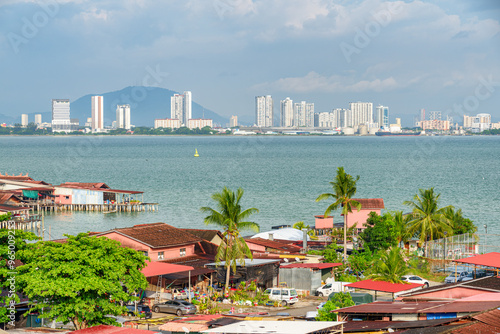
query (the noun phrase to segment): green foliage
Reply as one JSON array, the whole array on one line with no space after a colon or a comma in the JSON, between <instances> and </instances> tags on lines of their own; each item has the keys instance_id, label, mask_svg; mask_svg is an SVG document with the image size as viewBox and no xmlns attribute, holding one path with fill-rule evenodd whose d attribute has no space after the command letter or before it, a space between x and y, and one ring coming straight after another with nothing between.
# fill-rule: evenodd
<instances>
[{"instance_id":1,"label":"green foliage","mask_svg":"<svg viewBox=\"0 0 500 334\"><path fill-rule=\"evenodd\" d=\"M318 315L316 320L321 321L337 321L337 313L331 312L337 309L352 306L356 305L355 304L350 294L348 293L339 292L339 293L334 294L334 296L328 300L322 308L318 310Z\"/></svg>"},{"instance_id":2,"label":"green foliage","mask_svg":"<svg viewBox=\"0 0 500 334\"><path fill-rule=\"evenodd\" d=\"M370 212L369 216L365 225L367 228L360 234L360 238L363 240L365 248L369 249L371 251L384 250L397 245L397 235L396 224L394 221L393 217L390 213L386 213L380 217L376 212Z\"/></svg>"},{"instance_id":3,"label":"green foliage","mask_svg":"<svg viewBox=\"0 0 500 334\"><path fill-rule=\"evenodd\" d=\"M16 272L15 261L16 260L24 262L26 260L22 256L22 251L28 247L27 241L37 240L39 238L34 234L23 230L5 229L0 229L0 290L5 291L7 293L0 296L0 305L10 305L13 303L19 302L19 298L15 292L20 292L17 275L9 273ZM5 307L0 307L0 323L9 322L14 320L8 317L10 311ZM0 221L5 221L10 219L10 214L0 215Z\"/></svg>"},{"instance_id":4,"label":"green foliage","mask_svg":"<svg viewBox=\"0 0 500 334\"><path fill-rule=\"evenodd\" d=\"M404 204L410 207L412 211L407 223L407 230L409 235L419 237L420 241L423 242L443 237L445 230L450 235L452 234L453 230L450 225L444 214L449 207L438 208L440 194L434 194L434 188L429 189L419 189L419 193L414 196L413 201L405 201Z\"/></svg>"},{"instance_id":5,"label":"green foliage","mask_svg":"<svg viewBox=\"0 0 500 334\"><path fill-rule=\"evenodd\" d=\"M359 272L363 272L370 268L372 264L375 259L374 253L369 250L365 249L364 251L360 252L356 250L352 252L348 259L350 268L357 273Z\"/></svg>"},{"instance_id":6,"label":"green foliage","mask_svg":"<svg viewBox=\"0 0 500 334\"><path fill-rule=\"evenodd\" d=\"M56 319L65 323L72 322L77 330L99 324L114 324L115 320L106 315L119 315L126 312L125 308L120 303L124 304L139 299L133 296L134 292L147 287L147 282L140 270L145 267L146 258L142 253L122 246L119 242L103 237L90 237L86 234L82 233L76 236L67 235L67 240L63 243L49 242L39 242L30 246L23 254L26 260L24 265L19 268L19 283L25 295L29 297L32 309L38 311L44 310L42 317L50 319Z\"/></svg>"},{"instance_id":7,"label":"green foliage","mask_svg":"<svg viewBox=\"0 0 500 334\"><path fill-rule=\"evenodd\" d=\"M226 274L225 290L228 290L230 271L236 272L237 263L243 266L245 257L252 259L252 254L245 240L240 234L240 230L248 230L259 231L259 225L254 222L246 221L251 215L258 212L257 208L242 209L240 202L244 192L242 188L238 188L236 193L224 186L222 192L213 194L211 199L216 203L218 211L209 207L203 207L199 210L208 214L204 220L205 224L214 224L224 229L223 235L223 239L217 250L215 260L218 264L225 260Z\"/></svg>"},{"instance_id":8,"label":"green foliage","mask_svg":"<svg viewBox=\"0 0 500 334\"><path fill-rule=\"evenodd\" d=\"M468 233L473 233L477 232L477 228L474 224L470 219L464 217L461 209L455 211L455 208L452 206L448 206L444 211L444 216L448 221L453 231L453 235L456 235Z\"/></svg>"},{"instance_id":9,"label":"green foliage","mask_svg":"<svg viewBox=\"0 0 500 334\"><path fill-rule=\"evenodd\" d=\"M405 261L400 248L398 247L393 247L388 250L380 252L380 257L374 262L372 267L370 270L370 274L367 278L379 281L384 281L394 283L402 283L401 277L407 273L408 273L409 269Z\"/></svg>"},{"instance_id":10,"label":"green foliage","mask_svg":"<svg viewBox=\"0 0 500 334\"><path fill-rule=\"evenodd\" d=\"M0 222L2 221L6 221L11 219L11 213L6 213L8 214L4 214L0 215Z\"/></svg>"},{"instance_id":11,"label":"green foliage","mask_svg":"<svg viewBox=\"0 0 500 334\"><path fill-rule=\"evenodd\" d=\"M352 213L352 208L354 207L359 211L361 208L361 204L351 198L356 194L357 189L356 184L359 179L359 175L355 178L349 174L346 173L343 167L339 167L337 170L337 174L334 180L330 184L333 190L333 193L324 193L319 196L316 201L331 199L335 202L330 204L325 211L324 216L326 217L330 214L332 210L342 209L342 213L344 217L344 254L343 259L347 261L347 230L346 221L348 213Z\"/></svg>"}]
</instances>

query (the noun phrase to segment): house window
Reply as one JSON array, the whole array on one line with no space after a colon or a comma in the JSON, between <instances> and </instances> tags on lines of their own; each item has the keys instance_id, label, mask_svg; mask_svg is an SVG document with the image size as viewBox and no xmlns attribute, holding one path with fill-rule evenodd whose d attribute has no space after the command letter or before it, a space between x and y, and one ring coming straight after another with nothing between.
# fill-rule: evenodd
<instances>
[{"instance_id":1,"label":"house window","mask_svg":"<svg viewBox=\"0 0 500 334\"><path fill-rule=\"evenodd\" d=\"M186 256L186 248L181 248L180 251L180 256L183 257L181 256Z\"/></svg>"},{"instance_id":2,"label":"house window","mask_svg":"<svg viewBox=\"0 0 500 334\"><path fill-rule=\"evenodd\" d=\"M148 251L142 251L145 256L148 256Z\"/></svg>"},{"instance_id":3,"label":"house window","mask_svg":"<svg viewBox=\"0 0 500 334\"><path fill-rule=\"evenodd\" d=\"M164 259L164 252L158 252L157 259L160 260Z\"/></svg>"}]
</instances>

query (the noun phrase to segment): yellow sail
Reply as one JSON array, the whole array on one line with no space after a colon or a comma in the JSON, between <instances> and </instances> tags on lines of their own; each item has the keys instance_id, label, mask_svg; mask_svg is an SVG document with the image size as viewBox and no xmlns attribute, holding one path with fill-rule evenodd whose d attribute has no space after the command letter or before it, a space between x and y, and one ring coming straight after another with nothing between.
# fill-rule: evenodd
<instances>
[{"instance_id":1,"label":"yellow sail","mask_svg":"<svg viewBox=\"0 0 500 334\"><path fill-rule=\"evenodd\" d=\"M195 149L195 152L194 157L199 157L199 155L197 149Z\"/></svg>"}]
</instances>

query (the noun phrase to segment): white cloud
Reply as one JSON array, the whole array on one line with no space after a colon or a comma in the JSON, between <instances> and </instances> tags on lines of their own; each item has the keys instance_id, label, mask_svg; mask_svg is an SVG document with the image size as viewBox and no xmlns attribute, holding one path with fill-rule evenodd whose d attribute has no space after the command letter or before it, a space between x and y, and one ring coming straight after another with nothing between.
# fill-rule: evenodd
<instances>
[{"instance_id":1,"label":"white cloud","mask_svg":"<svg viewBox=\"0 0 500 334\"><path fill-rule=\"evenodd\" d=\"M400 87L393 77L389 77L384 79L362 80L357 80L351 77L345 77L334 75L329 77L321 75L312 71L302 77L296 77L282 78L270 83L264 83L256 85L253 88L257 90L274 90L293 93L320 92L338 93L341 92L382 92L391 91Z\"/></svg>"}]
</instances>

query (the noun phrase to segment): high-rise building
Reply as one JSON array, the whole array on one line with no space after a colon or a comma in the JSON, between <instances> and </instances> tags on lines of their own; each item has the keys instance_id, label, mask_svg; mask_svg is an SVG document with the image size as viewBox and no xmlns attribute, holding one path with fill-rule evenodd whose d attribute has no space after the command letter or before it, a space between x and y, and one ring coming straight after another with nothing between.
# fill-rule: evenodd
<instances>
[{"instance_id":1,"label":"high-rise building","mask_svg":"<svg viewBox=\"0 0 500 334\"><path fill-rule=\"evenodd\" d=\"M187 126L188 124L188 120L192 118L192 96L191 91L186 91L182 94L174 94L171 98L171 119L179 119L182 125Z\"/></svg>"},{"instance_id":2,"label":"high-rise building","mask_svg":"<svg viewBox=\"0 0 500 334\"><path fill-rule=\"evenodd\" d=\"M120 128L124 129L129 130L131 129L130 114L130 107L129 103L124 105L117 105L116 114L116 128Z\"/></svg>"},{"instance_id":3,"label":"high-rise building","mask_svg":"<svg viewBox=\"0 0 500 334\"><path fill-rule=\"evenodd\" d=\"M52 131L55 132L63 131L66 132L70 132L71 130L70 107L70 103L69 99L52 99Z\"/></svg>"},{"instance_id":4,"label":"high-rise building","mask_svg":"<svg viewBox=\"0 0 500 334\"><path fill-rule=\"evenodd\" d=\"M104 128L103 113L103 96L93 96L91 97L92 121L92 131L94 132L98 132L103 130Z\"/></svg>"},{"instance_id":5,"label":"high-rise building","mask_svg":"<svg viewBox=\"0 0 500 334\"><path fill-rule=\"evenodd\" d=\"M366 124L373 123L373 103L369 102L350 102L350 109L352 113L352 126L357 127L362 124Z\"/></svg>"},{"instance_id":6,"label":"high-rise building","mask_svg":"<svg viewBox=\"0 0 500 334\"><path fill-rule=\"evenodd\" d=\"M293 104L294 105L293 112L294 116L294 120L293 125L297 127L302 127L306 126L306 103L305 101L301 101Z\"/></svg>"},{"instance_id":7,"label":"high-rise building","mask_svg":"<svg viewBox=\"0 0 500 334\"><path fill-rule=\"evenodd\" d=\"M274 126L273 119L273 101L271 95L267 95L265 96L256 96L256 125L259 127L270 127Z\"/></svg>"},{"instance_id":8,"label":"high-rise building","mask_svg":"<svg viewBox=\"0 0 500 334\"><path fill-rule=\"evenodd\" d=\"M239 126L238 125L238 117L234 115L232 117L231 115L230 122L230 126L231 128Z\"/></svg>"},{"instance_id":9,"label":"high-rise building","mask_svg":"<svg viewBox=\"0 0 500 334\"><path fill-rule=\"evenodd\" d=\"M21 126L23 127L27 127L28 123L28 114L22 114L21 117Z\"/></svg>"},{"instance_id":10,"label":"high-rise building","mask_svg":"<svg viewBox=\"0 0 500 334\"><path fill-rule=\"evenodd\" d=\"M285 100L281 100L280 103L280 126L283 127L292 127L293 125L293 115L294 117L293 110L293 102L288 96Z\"/></svg>"},{"instance_id":11,"label":"high-rise building","mask_svg":"<svg viewBox=\"0 0 500 334\"><path fill-rule=\"evenodd\" d=\"M314 103L306 103L305 106L305 126L308 127L314 127Z\"/></svg>"},{"instance_id":12,"label":"high-rise building","mask_svg":"<svg viewBox=\"0 0 500 334\"><path fill-rule=\"evenodd\" d=\"M385 106L380 105L376 107L375 120L374 120L377 124L378 122L378 127L381 128L388 129L389 127L389 108Z\"/></svg>"},{"instance_id":13,"label":"high-rise building","mask_svg":"<svg viewBox=\"0 0 500 334\"><path fill-rule=\"evenodd\" d=\"M441 116L441 111L432 111L430 112L429 113L429 118L427 119L432 120L441 120L442 114Z\"/></svg>"},{"instance_id":14,"label":"high-rise building","mask_svg":"<svg viewBox=\"0 0 500 334\"><path fill-rule=\"evenodd\" d=\"M38 126L42 124L42 115L40 114L35 114L35 124Z\"/></svg>"},{"instance_id":15,"label":"high-rise building","mask_svg":"<svg viewBox=\"0 0 500 334\"><path fill-rule=\"evenodd\" d=\"M464 129L467 129L472 131L473 132L481 132L485 130L492 128L491 119L491 115L489 114L481 113L483 114L478 114L475 116L470 116L464 115Z\"/></svg>"},{"instance_id":16,"label":"high-rise building","mask_svg":"<svg viewBox=\"0 0 500 334\"><path fill-rule=\"evenodd\" d=\"M352 111L349 109L343 109L337 108L332 111L334 115L334 126L337 128L342 128L353 127L352 118Z\"/></svg>"},{"instance_id":17,"label":"high-rise building","mask_svg":"<svg viewBox=\"0 0 500 334\"><path fill-rule=\"evenodd\" d=\"M424 121L426 116L425 111L426 110L422 108L420 111L420 121Z\"/></svg>"},{"instance_id":18,"label":"high-rise building","mask_svg":"<svg viewBox=\"0 0 500 334\"><path fill-rule=\"evenodd\" d=\"M314 115L317 121L315 122L315 126L321 128L325 128L332 129L337 127L336 124L335 113L333 112L322 112Z\"/></svg>"}]
</instances>

